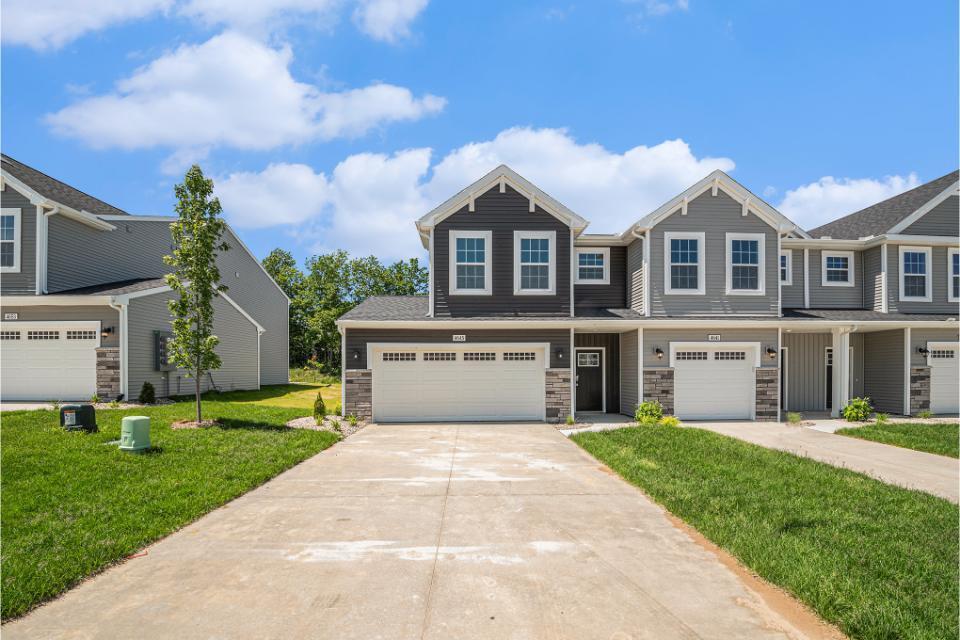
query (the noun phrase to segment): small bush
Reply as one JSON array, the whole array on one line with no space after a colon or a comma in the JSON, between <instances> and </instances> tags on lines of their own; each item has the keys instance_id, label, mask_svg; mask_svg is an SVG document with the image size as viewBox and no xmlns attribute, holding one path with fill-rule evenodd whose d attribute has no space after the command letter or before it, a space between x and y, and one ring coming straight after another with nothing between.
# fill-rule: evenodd
<instances>
[{"instance_id":1,"label":"small bush","mask_svg":"<svg viewBox=\"0 0 960 640\"><path fill-rule=\"evenodd\" d=\"M317 423L321 423L327 414L327 410L320 391L318 392L314 402L313 415Z\"/></svg>"},{"instance_id":2,"label":"small bush","mask_svg":"<svg viewBox=\"0 0 960 640\"><path fill-rule=\"evenodd\" d=\"M138 398L138 402L141 404L154 404L156 401L155 389L151 382L144 382L141 388Z\"/></svg>"},{"instance_id":3,"label":"small bush","mask_svg":"<svg viewBox=\"0 0 960 640\"><path fill-rule=\"evenodd\" d=\"M652 401L646 401L638 405L635 412L635 420L641 424L645 424L650 421L657 422L663 417L663 407L657 400Z\"/></svg>"},{"instance_id":4,"label":"small bush","mask_svg":"<svg viewBox=\"0 0 960 640\"><path fill-rule=\"evenodd\" d=\"M573 426L575 423L575 419L573 415L568 415L566 418L566 424L569 426Z\"/></svg>"},{"instance_id":5,"label":"small bush","mask_svg":"<svg viewBox=\"0 0 960 640\"><path fill-rule=\"evenodd\" d=\"M679 427L680 421L677 417L673 416L665 416L658 421L658 425L662 427Z\"/></svg>"},{"instance_id":6,"label":"small bush","mask_svg":"<svg viewBox=\"0 0 960 640\"><path fill-rule=\"evenodd\" d=\"M867 421L873 410L869 397L852 398L842 412L844 419L851 422L862 422Z\"/></svg>"},{"instance_id":7,"label":"small bush","mask_svg":"<svg viewBox=\"0 0 960 640\"><path fill-rule=\"evenodd\" d=\"M120 404L119 400L113 399L109 404L110 408L112 409L116 409L120 408Z\"/></svg>"},{"instance_id":8,"label":"small bush","mask_svg":"<svg viewBox=\"0 0 960 640\"><path fill-rule=\"evenodd\" d=\"M94 393L91 397L90 399L90 403L95 404L99 403L100 399L98 394Z\"/></svg>"},{"instance_id":9,"label":"small bush","mask_svg":"<svg viewBox=\"0 0 960 640\"><path fill-rule=\"evenodd\" d=\"M927 410L923 410L918 413L918 417L923 419L927 419L932 418L933 415L931 411Z\"/></svg>"},{"instance_id":10,"label":"small bush","mask_svg":"<svg viewBox=\"0 0 960 640\"><path fill-rule=\"evenodd\" d=\"M330 423L331 427L338 433L342 433L342 425L341 421L337 418L331 418Z\"/></svg>"},{"instance_id":11,"label":"small bush","mask_svg":"<svg viewBox=\"0 0 960 640\"><path fill-rule=\"evenodd\" d=\"M347 422L351 426L356 426L359 420L357 416L353 414L351 414L346 417Z\"/></svg>"},{"instance_id":12,"label":"small bush","mask_svg":"<svg viewBox=\"0 0 960 640\"><path fill-rule=\"evenodd\" d=\"M786 420L788 424L794 425L798 425L802 422L803 418L802 414L798 412L787 412L786 416Z\"/></svg>"},{"instance_id":13,"label":"small bush","mask_svg":"<svg viewBox=\"0 0 960 640\"><path fill-rule=\"evenodd\" d=\"M881 426L886 425L889 421L889 414L885 413L881 413L877 412L875 416L875 421L876 425Z\"/></svg>"}]
</instances>

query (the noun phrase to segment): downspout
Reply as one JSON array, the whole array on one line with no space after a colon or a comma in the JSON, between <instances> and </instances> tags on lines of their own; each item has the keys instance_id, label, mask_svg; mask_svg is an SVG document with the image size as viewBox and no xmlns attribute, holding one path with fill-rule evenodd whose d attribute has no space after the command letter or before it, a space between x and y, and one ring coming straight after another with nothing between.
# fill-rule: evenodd
<instances>
[{"instance_id":1,"label":"downspout","mask_svg":"<svg viewBox=\"0 0 960 640\"><path fill-rule=\"evenodd\" d=\"M120 339L119 352L121 393L124 399L129 401L128 386L128 303L124 302L117 302L117 298L111 298L110 307L118 312L120 329Z\"/></svg>"},{"instance_id":2,"label":"downspout","mask_svg":"<svg viewBox=\"0 0 960 640\"><path fill-rule=\"evenodd\" d=\"M345 374L346 366L346 330L342 327L337 327L341 337L341 414L340 412L341 417L346 418L345 404L346 388ZM369 362L367 366L371 366Z\"/></svg>"}]
</instances>

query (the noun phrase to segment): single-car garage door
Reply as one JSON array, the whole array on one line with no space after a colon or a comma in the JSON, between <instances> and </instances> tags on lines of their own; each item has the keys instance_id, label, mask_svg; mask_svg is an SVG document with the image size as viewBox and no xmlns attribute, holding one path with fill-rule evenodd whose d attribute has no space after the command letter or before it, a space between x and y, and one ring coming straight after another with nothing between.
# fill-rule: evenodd
<instances>
[{"instance_id":1,"label":"single-car garage door","mask_svg":"<svg viewBox=\"0 0 960 640\"><path fill-rule=\"evenodd\" d=\"M4 401L30 400L34 401L69 400L89 400L96 390L96 349L100 343L100 322L95 322L5 322L0 324L0 396Z\"/></svg>"},{"instance_id":2,"label":"single-car garage door","mask_svg":"<svg viewBox=\"0 0 960 640\"><path fill-rule=\"evenodd\" d=\"M674 372L674 413L678 418L690 420L738 419L752 419L754 412L755 380L755 370L758 346L675 345L670 354Z\"/></svg>"},{"instance_id":3,"label":"single-car garage door","mask_svg":"<svg viewBox=\"0 0 960 640\"><path fill-rule=\"evenodd\" d=\"M958 354L960 347L957 343L929 343L928 347L928 362L930 366L930 411L935 414L955 414L960 413L960 358Z\"/></svg>"},{"instance_id":4,"label":"single-car garage door","mask_svg":"<svg viewBox=\"0 0 960 640\"><path fill-rule=\"evenodd\" d=\"M407 345L371 346L369 356L372 360L372 408L374 421L452 421L541 420L545 419L545 359L549 350L542 345L525 345L489 346L474 344L468 347L453 347L445 345Z\"/></svg>"}]
</instances>

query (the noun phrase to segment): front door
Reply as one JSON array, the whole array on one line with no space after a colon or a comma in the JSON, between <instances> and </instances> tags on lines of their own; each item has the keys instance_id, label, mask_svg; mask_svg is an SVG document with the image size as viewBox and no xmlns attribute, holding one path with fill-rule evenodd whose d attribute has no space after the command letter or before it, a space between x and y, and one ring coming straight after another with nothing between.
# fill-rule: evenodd
<instances>
[{"instance_id":1,"label":"front door","mask_svg":"<svg viewBox=\"0 0 960 640\"><path fill-rule=\"evenodd\" d=\"M599 349L578 349L576 353L576 410L580 412L597 411L603 411L603 351Z\"/></svg>"}]
</instances>

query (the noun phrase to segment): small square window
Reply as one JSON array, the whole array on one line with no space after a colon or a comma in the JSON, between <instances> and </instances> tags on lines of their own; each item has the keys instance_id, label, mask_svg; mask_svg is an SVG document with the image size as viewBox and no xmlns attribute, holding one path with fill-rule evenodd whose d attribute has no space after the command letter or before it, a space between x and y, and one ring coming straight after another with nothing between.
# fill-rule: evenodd
<instances>
[{"instance_id":1,"label":"small square window","mask_svg":"<svg viewBox=\"0 0 960 640\"><path fill-rule=\"evenodd\" d=\"M854 252L850 251L823 251L821 261L821 286L854 286Z\"/></svg>"}]
</instances>

